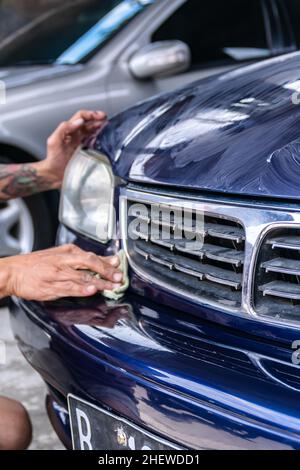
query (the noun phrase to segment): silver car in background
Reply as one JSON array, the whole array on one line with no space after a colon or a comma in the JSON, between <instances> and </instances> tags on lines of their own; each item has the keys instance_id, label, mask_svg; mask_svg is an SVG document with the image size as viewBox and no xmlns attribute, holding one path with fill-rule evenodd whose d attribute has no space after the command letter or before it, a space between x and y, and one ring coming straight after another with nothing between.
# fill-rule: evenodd
<instances>
[{"instance_id":1,"label":"silver car in background","mask_svg":"<svg viewBox=\"0 0 300 470\"><path fill-rule=\"evenodd\" d=\"M23 163L44 158L46 139L58 124L69 117L80 108L102 109L107 111L110 116L141 100L236 66L298 49L299 37L300 2L296 0L214 0L206 1L190 0L73 0L63 2L47 11L0 41L0 80L6 85L6 104L0 104L0 162L14 162ZM50 192L45 195L34 196L23 200L16 200L0 206L0 257L46 247L52 243L56 226L56 212L57 194Z\"/></svg>"}]
</instances>

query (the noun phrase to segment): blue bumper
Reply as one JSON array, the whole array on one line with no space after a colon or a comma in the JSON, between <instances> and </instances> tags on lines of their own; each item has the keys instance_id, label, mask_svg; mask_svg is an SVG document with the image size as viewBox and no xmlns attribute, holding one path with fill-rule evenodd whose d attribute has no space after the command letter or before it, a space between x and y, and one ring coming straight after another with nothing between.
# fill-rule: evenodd
<instances>
[{"instance_id":1,"label":"blue bumper","mask_svg":"<svg viewBox=\"0 0 300 470\"><path fill-rule=\"evenodd\" d=\"M291 367L291 351L282 345L265 342L187 315L152 303L148 305L143 298L128 293L121 304L107 303L101 298L81 302L75 301L44 305L15 300L12 310L13 328L21 350L27 359L43 378L55 403L51 421L56 410L55 428L61 427L60 435L64 434L63 442L68 442L69 426L66 411L66 396L71 393L99 406L104 407L161 437L190 449L300 449L300 401L296 375L285 383L275 370ZM276 369L273 362L276 356L281 358Z\"/></svg>"}]
</instances>

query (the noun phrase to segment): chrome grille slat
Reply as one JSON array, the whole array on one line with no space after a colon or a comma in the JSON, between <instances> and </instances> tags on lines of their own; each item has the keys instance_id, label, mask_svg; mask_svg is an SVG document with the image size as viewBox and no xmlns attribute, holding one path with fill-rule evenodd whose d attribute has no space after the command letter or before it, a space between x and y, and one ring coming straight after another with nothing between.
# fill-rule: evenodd
<instances>
[{"instance_id":1,"label":"chrome grille slat","mask_svg":"<svg viewBox=\"0 0 300 470\"><path fill-rule=\"evenodd\" d=\"M205 279L215 283L225 285L235 289L236 290L241 290L242 285L241 282L242 279L236 281L228 278L225 279L225 277L217 277L216 275L206 274L205 277Z\"/></svg>"},{"instance_id":2,"label":"chrome grille slat","mask_svg":"<svg viewBox=\"0 0 300 470\"><path fill-rule=\"evenodd\" d=\"M135 248L136 252L137 253L143 257L147 260L149 259L150 255L146 252L138 247Z\"/></svg>"},{"instance_id":3,"label":"chrome grille slat","mask_svg":"<svg viewBox=\"0 0 300 470\"><path fill-rule=\"evenodd\" d=\"M190 260L180 256L175 255L162 249L154 247L149 243L145 248L143 244L143 248L149 255L150 259L160 264L164 264L163 263L171 269L175 269L186 273L190 271L194 277L203 278L203 273L200 269L201 264L196 261ZM141 243L138 240L134 245L135 250L140 248Z\"/></svg>"},{"instance_id":4,"label":"chrome grille slat","mask_svg":"<svg viewBox=\"0 0 300 470\"><path fill-rule=\"evenodd\" d=\"M197 278L202 281L202 280L206 279L205 278L204 274L181 265L175 264L174 268L175 266L176 271L182 272L183 273Z\"/></svg>"},{"instance_id":5,"label":"chrome grille slat","mask_svg":"<svg viewBox=\"0 0 300 470\"><path fill-rule=\"evenodd\" d=\"M241 243L245 241L245 236L244 232L242 228L234 227L235 228L224 225L214 224L209 223L206 226L207 233L212 237L224 239L233 241L237 243Z\"/></svg>"},{"instance_id":6,"label":"chrome grille slat","mask_svg":"<svg viewBox=\"0 0 300 470\"><path fill-rule=\"evenodd\" d=\"M210 259L222 262L231 264L237 267L241 267L244 262L244 253L245 252L226 248L224 248L212 245L206 245L205 250L205 256Z\"/></svg>"},{"instance_id":7,"label":"chrome grille slat","mask_svg":"<svg viewBox=\"0 0 300 470\"><path fill-rule=\"evenodd\" d=\"M137 219L145 223L163 227L169 230L173 233L176 231L181 232L197 235L197 234L204 238L208 236L208 235L214 238L220 238L233 241L239 244L245 241L245 237L244 230L241 228L228 226L216 223L209 223L205 225L204 230L198 230L195 224L191 227L187 225L178 224L159 219L152 219L152 220L148 217L142 216L138 216Z\"/></svg>"},{"instance_id":8,"label":"chrome grille slat","mask_svg":"<svg viewBox=\"0 0 300 470\"><path fill-rule=\"evenodd\" d=\"M195 242L190 244L183 243L176 241L175 244L175 250L180 253L193 256L202 259L204 259L205 255L205 253L203 249L203 243L198 244L200 243ZM193 244L194 248L191 246Z\"/></svg>"},{"instance_id":9,"label":"chrome grille slat","mask_svg":"<svg viewBox=\"0 0 300 470\"><path fill-rule=\"evenodd\" d=\"M132 230L132 235L134 235L138 240L138 238L142 238L143 240L147 241L149 240L149 236L148 233L146 234L140 231L134 230Z\"/></svg>"},{"instance_id":10,"label":"chrome grille slat","mask_svg":"<svg viewBox=\"0 0 300 470\"><path fill-rule=\"evenodd\" d=\"M277 319L285 319L292 320L300 318L300 229L289 227L271 230L270 231L263 242L260 251L256 273L256 287L254 298L256 311L261 315Z\"/></svg>"},{"instance_id":11,"label":"chrome grille slat","mask_svg":"<svg viewBox=\"0 0 300 470\"><path fill-rule=\"evenodd\" d=\"M174 241L157 240L153 238L150 238L151 243L156 244L165 248L169 249L170 251L174 251L175 247L175 245Z\"/></svg>"},{"instance_id":12,"label":"chrome grille slat","mask_svg":"<svg viewBox=\"0 0 300 470\"><path fill-rule=\"evenodd\" d=\"M297 276L300 276L300 261L286 258L275 258L275 259L262 263L262 267L266 270L267 273L270 272L286 274Z\"/></svg>"},{"instance_id":13,"label":"chrome grille slat","mask_svg":"<svg viewBox=\"0 0 300 470\"><path fill-rule=\"evenodd\" d=\"M154 226L158 226L168 230L169 232L173 234L175 233L179 234L180 233L189 234L193 236L201 236L199 237L204 238L208 235L208 231L197 230L196 224L191 227L189 226L183 226L182 224L170 223L167 222L163 220L157 220L153 219L155 220L151 220L151 222Z\"/></svg>"},{"instance_id":14,"label":"chrome grille slat","mask_svg":"<svg viewBox=\"0 0 300 470\"><path fill-rule=\"evenodd\" d=\"M210 212L205 215L202 225L190 208L189 214L193 216L187 221L178 219L178 207L174 207L168 205L161 208L156 204L153 211L149 203L139 210L134 210L129 200L128 213L128 224L135 221L137 228L132 232L135 238L128 241L129 260L145 274L160 280L171 287L188 292L192 291L197 296L204 297L206 301L219 302L227 307L231 305L238 309L241 305L242 297L241 298L245 252L244 248L245 236L243 226L233 219ZM166 207L171 215L169 222L163 212ZM194 238L190 236L197 234Z\"/></svg>"},{"instance_id":15,"label":"chrome grille slat","mask_svg":"<svg viewBox=\"0 0 300 470\"><path fill-rule=\"evenodd\" d=\"M174 269L188 274L188 271L194 274L190 274L203 280L204 279L218 284L222 284L233 288L239 290L241 287L242 276L232 271L228 271L224 269L209 265L187 258L173 254L157 247L153 247L150 243L147 246L143 245L143 250L148 253L151 260L159 264L165 265L170 269ZM140 249L140 243L136 242L135 246Z\"/></svg>"},{"instance_id":16,"label":"chrome grille slat","mask_svg":"<svg viewBox=\"0 0 300 470\"><path fill-rule=\"evenodd\" d=\"M192 243L187 246L173 240L163 241L165 240L157 240L151 237L150 242L166 248L172 251L187 254L192 256L197 257L201 260L205 259L205 258L230 264L236 267L241 267L244 262L244 252L222 247L215 245L205 244L205 245L194 242L194 245L198 248L193 249L189 246L193 244Z\"/></svg>"},{"instance_id":17,"label":"chrome grille slat","mask_svg":"<svg viewBox=\"0 0 300 470\"><path fill-rule=\"evenodd\" d=\"M274 249L279 248L291 250L296 251L300 251L300 239L299 237L289 236L285 236L287 237L282 237L272 238L266 242L268 243L267 244L271 245L273 250Z\"/></svg>"},{"instance_id":18,"label":"chrome grille slat","mask_svg":"<svg viewBox=\"0 0 300 470\"><path fill-rule=\"evenodd\" d=\"M284 282L274 281L260 287L259 286L259 290L263 293L264 296L268 295L278 297L285 299L294 300L300 300L300 285Z\"/></svg>"},{"instance_id":19,"label":"chrome grille slat","mask_svg":"<svg viewBox=\"0 0 300 470\"><path fill-rule=\"evenodd\" d=\"M164 259L151 254L150 253L149 259L154 262L158 264L166 267L172 270L175 268L175 265L172 263Z\"/></svg>"}]
</instances>

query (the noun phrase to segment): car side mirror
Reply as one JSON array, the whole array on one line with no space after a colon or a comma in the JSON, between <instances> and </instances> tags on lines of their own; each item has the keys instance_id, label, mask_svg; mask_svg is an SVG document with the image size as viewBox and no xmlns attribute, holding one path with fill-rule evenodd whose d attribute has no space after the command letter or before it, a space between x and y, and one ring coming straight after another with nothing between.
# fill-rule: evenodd
<instances>
[{"instance_id":1,"label":"car side mirror","mask_svg":"<svg viewBox=\"0 0 300 470\"><path fill-rule=\"evenodd\" d=\"M190 67L191 61L191 52L189 46L183 42L178 40L170 41L155 42L143 48L132 56L129 62L129 67L134 77L140 79L147 79L159 76L168 76L177 74L177 73L186 71Z\"/></svg>"}]
</instances>

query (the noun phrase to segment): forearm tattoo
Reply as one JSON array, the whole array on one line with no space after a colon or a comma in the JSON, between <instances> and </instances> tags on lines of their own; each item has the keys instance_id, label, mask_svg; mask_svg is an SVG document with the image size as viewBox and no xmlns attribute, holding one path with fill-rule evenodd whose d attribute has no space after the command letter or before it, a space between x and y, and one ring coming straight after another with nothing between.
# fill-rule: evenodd
<instances>
[{"instance_id":1,"label":"forearm tattoo","mask_svg":"<svg viewBox=\"0 0 300 470\"><path fill-rule=\"evenodd\" d=\"M29 164L23 165L17 165L11 164L7 165L3 164L0 167L0 200L5 200L17 197L26 197L45 190L50 189L50 183L40 176L36 168Z\"/></svg>"}]
</instances>

